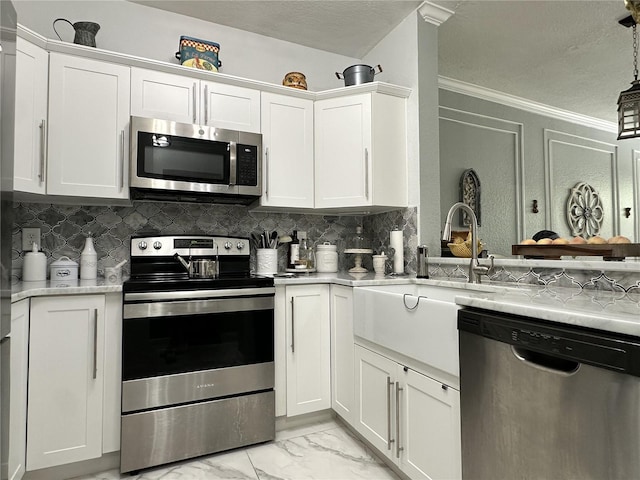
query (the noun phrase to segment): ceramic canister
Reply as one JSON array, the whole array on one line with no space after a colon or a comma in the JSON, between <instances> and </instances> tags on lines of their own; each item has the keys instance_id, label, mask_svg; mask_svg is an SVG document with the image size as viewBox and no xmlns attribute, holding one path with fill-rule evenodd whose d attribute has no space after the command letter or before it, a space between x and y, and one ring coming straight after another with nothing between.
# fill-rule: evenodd
<instances>
[{"instance_id":1,"label":"ceramic canister","mask_svg":"<svg viewBox=\"0 0 640 480\"><path fill-rule=\"evenodd\" d=\"M43 252L39 252L35 243L33 245L32 251L25 253L23 267L23 281L46 281L46 256Z\"/></svg>"},{"instance_id":2,"label":"ceramic canister","mask_svg":"<svg viewBox=\"0 0 640 480\"><path fill-rule=\"evenodd\" d=\"M333 273L338 271L338 256L336 246L326 242L325 243L317 245L316 250L316 271L322 273Z\"/></svg>"},{"instance_id":3,"label":"ceramic canister","mask_svg":"<svg viewBox=\"0 0 640 480\"><path fill-rule=\"evenodd\" d=\"M77 280L79 267L78 263L66 256L62 256L57 260L51 263L50 268L50 281L67 280Z\"/></svg>"}]
</instances>

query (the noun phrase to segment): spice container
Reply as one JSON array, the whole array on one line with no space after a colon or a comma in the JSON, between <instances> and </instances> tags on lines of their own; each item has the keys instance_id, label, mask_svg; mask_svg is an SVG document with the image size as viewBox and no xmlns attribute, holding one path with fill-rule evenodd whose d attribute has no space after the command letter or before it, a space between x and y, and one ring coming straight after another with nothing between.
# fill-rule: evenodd
<instances>
[{"instance_id":1,"label":"spice container","mask_svg":"<svg viewBox=\"0 0 640 480\"><path fill-rule=\"evenodd\" d=\"M333 273L338 271L338 257L336 245L333 245L326 241L325 243L317 245L316 250L316 266L317 272L324 273Z\"/></svg>"}]
</instances>

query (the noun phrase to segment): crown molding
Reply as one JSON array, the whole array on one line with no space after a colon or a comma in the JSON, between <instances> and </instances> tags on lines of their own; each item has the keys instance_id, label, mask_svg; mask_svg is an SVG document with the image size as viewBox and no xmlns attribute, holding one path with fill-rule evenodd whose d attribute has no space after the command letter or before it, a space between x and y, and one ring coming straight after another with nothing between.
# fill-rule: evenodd
<instances>
[{"instance_id":1,"label":"crown molding","mask_svg":"<svg viewBox=\"0 0 640 480\"><path fill-rule=\"evenodd\" d=\"M438 76L438 83L439 88L508 106L515 108L585 126L617 134L617 124L612 122L558 108L484 87L442 76Z\"/></svg>"},{"instance_id":2,"label":"crown molding","mask_svg":"<svg viewBox=\"0 0 640 480\"><path fill-rule=\"evenodd\" d=\"M443 23L455 13L454 11L428 1L424 1L418 8L419 13L425 21L433 24L439 26Z\"/></svg>"}]
</instances>

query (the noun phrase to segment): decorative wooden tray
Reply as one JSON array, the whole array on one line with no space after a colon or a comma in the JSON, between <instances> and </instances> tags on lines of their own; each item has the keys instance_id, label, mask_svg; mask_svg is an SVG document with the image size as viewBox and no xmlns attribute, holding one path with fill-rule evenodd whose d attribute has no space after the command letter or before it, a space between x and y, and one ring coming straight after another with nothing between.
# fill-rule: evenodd
<instances>
[{"instance_id":1,"label":"decorative wooden tray","mask_svg":"<svg viewBox=\"0 0 640 480\"><path fill-rule=\"evenodd\" d=\"M545 245L512 245L512 255L522 255L526 258L547 259L560 259L561 256L602 256L604 260L619 261L623 260L627 257L633 257L640 256L640 243L633 243L629 244L585 244Z\"/></svg>"}]
</instances>

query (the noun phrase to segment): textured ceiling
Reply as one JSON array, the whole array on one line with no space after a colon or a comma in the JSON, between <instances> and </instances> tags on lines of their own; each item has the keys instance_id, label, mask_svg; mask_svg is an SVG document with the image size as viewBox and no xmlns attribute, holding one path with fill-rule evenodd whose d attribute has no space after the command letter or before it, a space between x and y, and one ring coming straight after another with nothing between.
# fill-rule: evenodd
<instances>
[{"instance_id":1,"label":"textured ceiling","mask_svg":"<svg viewBox=\"0 0 640 480\"><path fill-rule=\"evenodd\" d=\"M617 97L620 91L626 89L633 78L631 30L620 26L616 21L628 15L623 0L531 0L432 0L456 12L439 28L439 73L444 76L500 91L556 107L610 121L615 121ZM234 0L217 1L163 0L159 1L135 0L135 2L292 42L360 59L407 16L420 5L420 1L377 0L373 1L312 0L264 1Z\"/></svg>"},{"instance_id":2,"label":"textured ceiling","mask_svg":"<svg viewBox=\"0 0 640 480\"><path fill-rule=\"evenodd\" d=\"M423 2L419 1L387 0L364 1L322 0L272 0L262 1L240 0L216 0L212 1L192 0L129 0L136 3L189 16L287 41L351 57L361 58Z\"/></svg>"}]
</instances>

